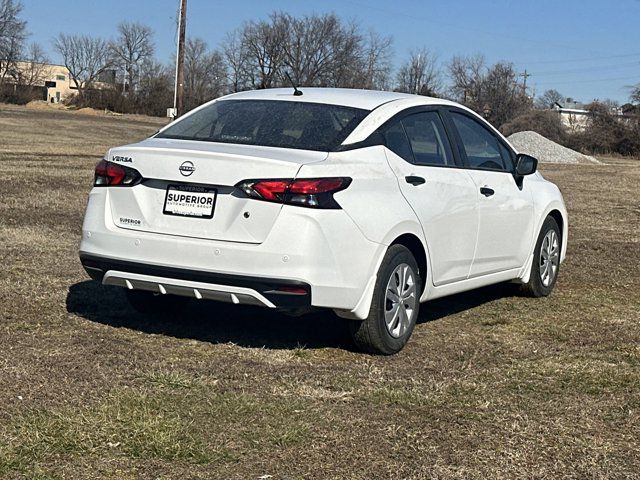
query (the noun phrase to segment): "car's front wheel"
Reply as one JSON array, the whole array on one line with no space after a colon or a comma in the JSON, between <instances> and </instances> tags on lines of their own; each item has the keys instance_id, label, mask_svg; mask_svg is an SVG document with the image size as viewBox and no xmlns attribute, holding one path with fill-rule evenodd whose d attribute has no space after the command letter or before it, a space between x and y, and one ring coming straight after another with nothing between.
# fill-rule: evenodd
<instances>
[{"instance_id":1,"label":"car's front wheel","mask_svg":"<svg viewBox=\"0 0 640 480\"><path fill-rule=\"evenodd\" d=\"M418 316L421 290L421 279L417 263L411 252L405 247L401 245L393 245L388 250L379 269L369 316L363 321L350 321L352 337L357 347L362 350L371 353L388 355L396 353L404 347L412 333Z\"/></svg>"},{"instance_id":2,"label":"car's front wheel","mask_svg":"<svg viewBox=\"0 0 640 480\"><path fill-rule=\"evenodd\" d=\"M153 293L148 291L134 290L126 290L126 296L129 303L137 312L144 314L163 316L173 315L180 312L186 305L189 301L189 297L184 297L172 295L162 295Z\"/></svg>"},{"instance_id":3,"label":"car's front wheel","mask_svg":"<svg viewBox=\"0 0 640 480\"><path fill-rule=\"evenodd\" d=\"M534 254L533 264L531 270L529 281L523 285L523 291L530 296L537 297L548 296L552 291L558 277L560 265L561 239L561 235L559 227L556 221L553 217L549 216L545 220L536 243Z\"/></svg>"}]
</instances>

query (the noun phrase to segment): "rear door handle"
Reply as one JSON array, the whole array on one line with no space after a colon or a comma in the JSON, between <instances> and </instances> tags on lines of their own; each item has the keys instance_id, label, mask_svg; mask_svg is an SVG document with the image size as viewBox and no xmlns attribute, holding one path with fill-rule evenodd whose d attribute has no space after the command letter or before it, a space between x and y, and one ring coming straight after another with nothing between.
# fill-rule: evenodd
<instances>
[{"instance_id":1,"label":"rear door handle","mask_svg":"<svg viewBox=\"0 0 640 480\"><path fill-rule=\"evenodd\" d=\"M426 182L426 179L422 177L418 176L411 175L405 177L406 182L415 186L423 184Z\"/></svg>"},{"instance_id":2,"label":"rear door handle","mask_svg":"<svg viewBox=\"0 0 640 480\"><path fill-rule=\"evenodd\" d=\"M495 191L494 190L490 188L485 186L480 188L480 193L486 197L490 197L490 196L494 195Z\"/></svg>"}]
</instances>

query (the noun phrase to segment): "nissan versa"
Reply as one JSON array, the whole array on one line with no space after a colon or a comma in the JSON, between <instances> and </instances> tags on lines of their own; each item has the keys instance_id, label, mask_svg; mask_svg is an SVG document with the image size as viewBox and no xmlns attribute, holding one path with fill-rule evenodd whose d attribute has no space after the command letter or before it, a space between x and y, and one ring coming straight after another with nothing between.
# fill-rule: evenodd
<instances>
[{"instance_id":1,"label":"nissan versa","mask_svg":"<svg viewBox=\"0 0 640 480\"><path fill-rule=\"evenodd\" d=\"M349 321L355 342L362 350L389 355L403 349L415 325L421 302L499 282L518 281L531 296L548 296L553 289L567 246L567 212L559 189L536 172L537 160L517 152L497 130L467 108L446 100L396 93L341 89L305 88L260 90L232 94L202 105L142 142L111 149L96 168L83 226L80 259L89 275L107 285L123 286L133 307L148 314L175 311L189 299L206 299L299 312L314 307L330 308Z\"/></svg>"}]
</instances>

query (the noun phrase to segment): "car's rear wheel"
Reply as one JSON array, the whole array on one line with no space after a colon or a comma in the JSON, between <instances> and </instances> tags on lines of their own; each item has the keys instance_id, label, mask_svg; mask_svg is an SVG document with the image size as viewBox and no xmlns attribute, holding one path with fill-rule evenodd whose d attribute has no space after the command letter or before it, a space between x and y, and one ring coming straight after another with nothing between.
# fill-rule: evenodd
<instances>
[{"instance_id":1,"label":"car's rear wheel","mask_svg":"<svg viewBox=\"0 0 640 480\"><path fill-rule=\"evenodd\" d=\"M177 314L185 307L190 298L172 295L162 295L153 293L148 291L134 290L126 290L126 296L129 303L138 313L162 316L167 316Z\"/></svg>"},{"instance_id":2,"label":"car's rear wheel","mask_svg":"<svg viewBox=\"0 0 640 480\"><path fill-rule=\"evenodd\" d=\"M552 217L547 217L544 222L535 246L533 263L529 280L522 288L526 294L535 297L547 296L552 292L558 277L560 266L561 236L560 230L556 220Z\"/></svg>"},{"instance_id":3,"label":"car's rear wheel","mask_svg":"<svg viewBox=\"0 0 640 480\"><path fill-rule=\"evenodd\" d=\"M357 347L362 350L371 353L388 355L396 353L404 347L412 333L415 326L419 310L419 302L421 290L421 281L418 265L412 253L405 247L401 245L393 245L388 250L379 269L369 315L364 321L351 321L350 326L353 339Z\"/></svg>"}]
</instances>

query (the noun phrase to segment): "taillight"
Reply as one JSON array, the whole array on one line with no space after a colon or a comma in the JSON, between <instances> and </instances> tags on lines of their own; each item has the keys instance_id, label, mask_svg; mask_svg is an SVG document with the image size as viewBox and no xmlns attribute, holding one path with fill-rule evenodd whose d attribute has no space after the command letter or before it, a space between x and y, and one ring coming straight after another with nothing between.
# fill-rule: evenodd
<instances>
[{"instance_id":1,"label":"taillight","mask_svg":"<svg viewBox=\"0 0 640 480\"><path fill-rule=\"evenodd\" d=\"M351 182L351 178L345 177L332 177L328 178L290 179L278 179L246 180L235 185L248 196L252 198L267 201L316 208L337 209L341 208L332 195L348 187Z\"/></svg>"},{"instance_id":2,"label":"taillight","mask_svg":"<svg viewBox=\"0 0 640 480\"><path fill-rule=\"evenodd\" d=\"M97 165L95 169L94 186L134 186L143 178L137 170L104 160L101 160Z\"/></svg>"}]
</instances>

